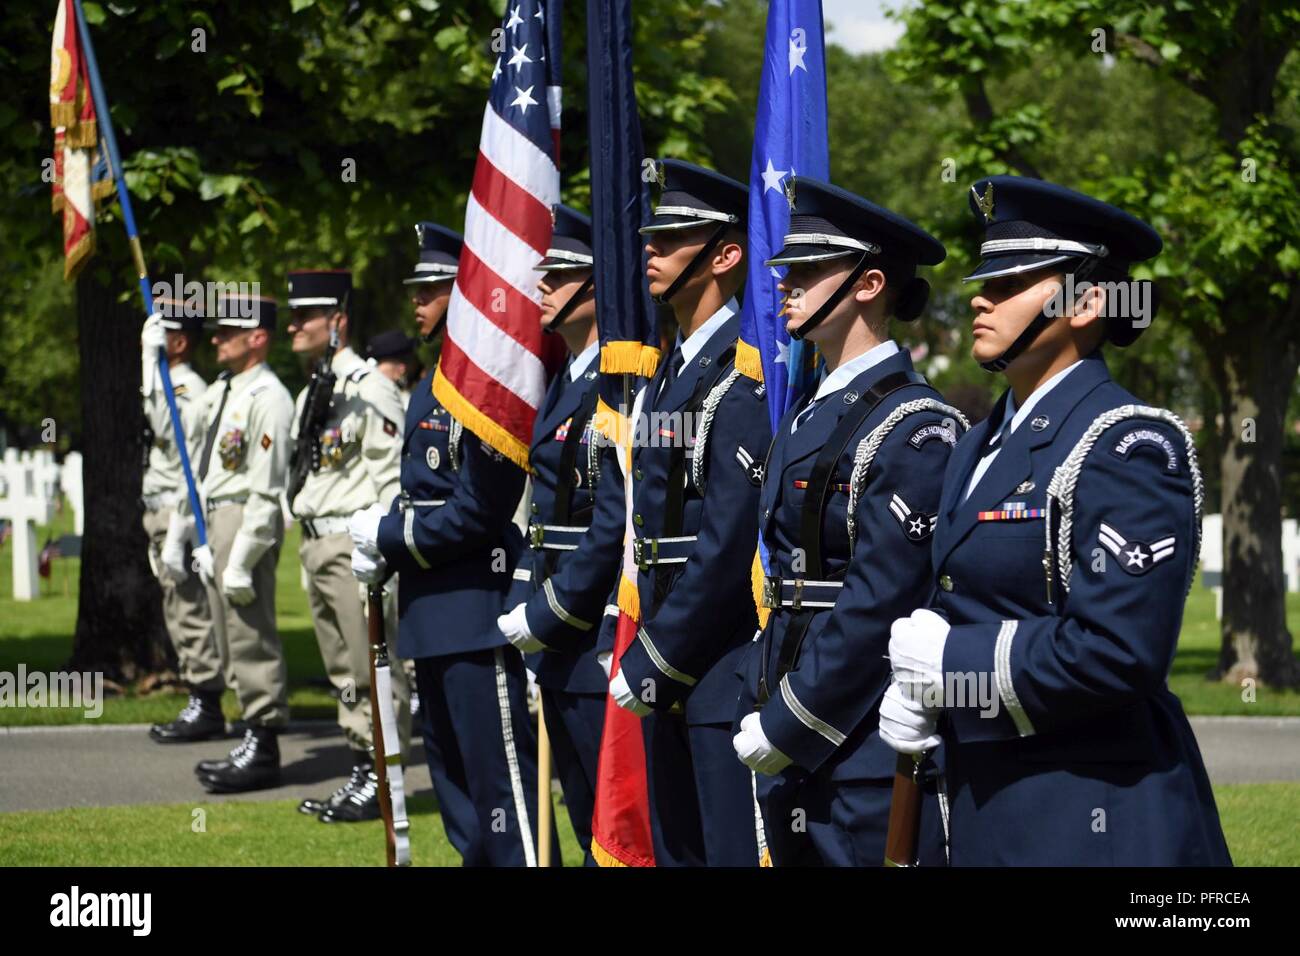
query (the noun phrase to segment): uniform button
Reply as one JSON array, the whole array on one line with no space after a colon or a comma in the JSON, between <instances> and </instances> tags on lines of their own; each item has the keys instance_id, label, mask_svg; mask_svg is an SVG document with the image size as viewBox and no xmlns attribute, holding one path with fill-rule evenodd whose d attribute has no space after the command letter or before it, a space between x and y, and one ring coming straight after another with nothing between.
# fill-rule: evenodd
<instances>
[{"instance_id":1,"label":"uniform button","mask_svg":"<svg viewBox=\"0 0 1300 956\"><path fill-rule=\"evenodd\" d=\"M634 523L639 527L643 526L644 522L642 516L638 513L633 516Z\"/></svg>"},{"instance_id":2,"label":"uniform button","mask_svg":"<svg viewBox=\"0 0 1300 956\"><path fill-rule=\"evenodd\" d=\"M538 514L539 510L537 503L531 503L531 514Z\"/></svg>"},{"instance_id":3,"label":"uniform button","mask_svg":"<svg viewBox=\"0 0 1300 956\"><path fill-rule=\"evenodd\" d=\"M634 478L639 481L643 478L642 470L639 467L634 469Z\"/></svg>"},{"instance_id":4,"label":"uniform button","mask_svg":"<svg viewBox=\"0 0 1300 956\"><path fill-rule=\"evenodd\" d=\"M946 592L951 592L953 589L953 580L948 574L942 574L939 579L939 585L942 590Z\"/></svg>"}]
</instances>

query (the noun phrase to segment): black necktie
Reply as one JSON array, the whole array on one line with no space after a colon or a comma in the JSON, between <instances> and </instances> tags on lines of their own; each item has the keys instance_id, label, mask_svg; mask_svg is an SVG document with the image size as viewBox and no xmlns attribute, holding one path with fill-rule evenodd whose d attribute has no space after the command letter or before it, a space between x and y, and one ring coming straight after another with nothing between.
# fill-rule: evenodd
<instances>
[{"instance_id":1,"label":"black necktie","mask_svg":"<svg viewBox=\"0 0 1300 956\"><path fill-rule=\"evenodd\" d=\"M670 356L668 362L667 370L661 383L658 396L661 396L670 389L680 373L681 369L684 365L684 358L679 344Z\"/></svg>"},{"instance_id":2,"label":"black necktie","mask_svg":"<svg viewBox=\"0 0 1300 956\"><path fill-rule=\"evenodd\" d=\"M230 392L233 377L224 372L225 384L218 407L216 415L207 434L201 459L199 465L199 476L198 480L201 486L209 469L210 456L219 428L224 407Z\"/></svg>"}]
</instances>

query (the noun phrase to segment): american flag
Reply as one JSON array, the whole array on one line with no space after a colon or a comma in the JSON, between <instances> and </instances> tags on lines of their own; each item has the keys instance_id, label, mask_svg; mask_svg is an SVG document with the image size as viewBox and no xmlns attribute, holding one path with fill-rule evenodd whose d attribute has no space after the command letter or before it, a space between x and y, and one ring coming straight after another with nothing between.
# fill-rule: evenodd
<instances>
[{"instance_id":1,"label":"american flag","mask_svg":"<svg viewBox=\"0 0 1300 956\"><path fill-rule=\"evenodd\" d=\"M540 300L534 268L544 256L552 233L551 207L560 200L558 157L561 109L559 24L562 0L508 0L494 49L499 49L485 111L471 194L467 202L463 250L449 306L445 337L432 390L441 402L463 425L525 469L534 420L546 390L548 373L562 358L563 343L558 336L543 336L540 327Z\"/></svg>"}]
</instances>

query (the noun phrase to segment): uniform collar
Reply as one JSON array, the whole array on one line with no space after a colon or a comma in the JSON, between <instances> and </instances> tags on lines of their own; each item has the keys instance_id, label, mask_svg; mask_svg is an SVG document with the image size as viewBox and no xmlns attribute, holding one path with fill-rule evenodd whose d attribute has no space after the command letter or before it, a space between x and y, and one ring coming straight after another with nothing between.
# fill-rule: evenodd
<instances>
[{"instance_id":1,"label":"uniform collar","mask_svg":"<svg viewBox=\"0 0 1300 956\"><path fill-rule=\"evenodd\" d=\"M230 380L230 388L232 392L238 392L252 384L268 368L265 362L259 362L239 373L233 375Z\"/></svg>"},{"instance_id":2,"label":"uniform collar","mask_svg":"<svg viewBox=\"0 0 1300 956\"><path fill-rule=\"evenodd\" d=\"M707 320L680 343L680 349L684 365L690 363L708 343L709 339L732 317L740 311L736 298L732 297Z\"/></svg>"},{"instance_id":3,"label":"uniform collar","mask_svg":"<svg viewBox=\"0 0 1300 956\"><path fill-rule=\"evenodd\" d=\"M330 366L336 373L345 374L351 371L356 367L364 364L357 353L345 344L335 352Z\"/></svg>"},{"instance_id":4,"label":"uniform collar","mask_svg":"<svg viewBox=\"0 0 1300 956\"><path fill-rule=\"evenodd\" d=\"M600 344L598 340L589 345L573 359L568 370L569 382L575 382L586 372L596 357L600 349Z\"/></svg>"},{"instance_id":5,"label":"uniform collar","mask_svg":"<svg viewBox=\"0 0 1300 956\"><path fill-rule=\"evenodd\" d=\"M902 350L892 338L843 363L823 378L816 391L814 401L820 400L827 395L843 389L861 374Z\"/></svg>"},{"instance_id":6,"label":"uniform collar","mask_svg":"<svg viewBox=\"0 0 1300 956\"><path fill-rule=\"evenodd\" d=\"M1068 376L1083 364L1084 359L1081 359L1059 371L1033 391L1022 406L1017 407L1014 392L1008 389L1006 404L1003 415L1003 421L1010 414L1010 421L1008 432L1013 433L1029 415L1037 404L1041 401Z\"/></svg>"}]
</instances>

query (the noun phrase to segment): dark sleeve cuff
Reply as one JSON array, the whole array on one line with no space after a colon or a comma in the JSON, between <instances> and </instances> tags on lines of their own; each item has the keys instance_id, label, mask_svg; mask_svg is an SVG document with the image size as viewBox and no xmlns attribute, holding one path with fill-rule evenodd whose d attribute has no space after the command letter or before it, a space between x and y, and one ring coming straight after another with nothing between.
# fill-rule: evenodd
<instances>
[{"instance_id":1,"label":"dark sleeve cuff","mask_svg":"<svg viewBox=\"0 0 1300 956\"><path fill-rule=\"evenodd\" d=\"M960 743L1013 739L1023 735L1012 715L1020 710L1010 680L1010 653L1018 621L1004 621L954 626L948 633L944 651L943 667L947 697L945 711L950 736Z\"/></svg>"}]
</instances>

